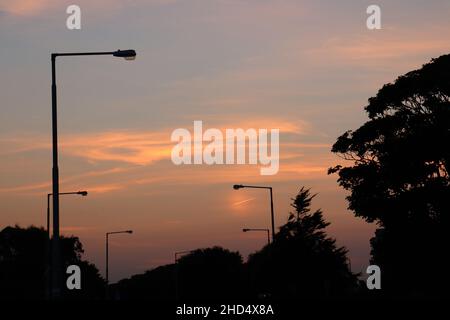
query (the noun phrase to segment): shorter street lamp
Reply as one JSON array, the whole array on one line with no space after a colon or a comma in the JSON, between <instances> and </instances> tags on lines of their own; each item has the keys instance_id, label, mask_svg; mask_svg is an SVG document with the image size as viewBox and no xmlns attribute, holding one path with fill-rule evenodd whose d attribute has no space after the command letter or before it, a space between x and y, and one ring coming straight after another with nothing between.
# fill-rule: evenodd
<instances>
[{"instance_id":1,"label":"shorter street lamp","mask_svg":"<svg viewBox=\"0 0 450 320\"><path fill-rule=\"evenodd\" d=\"M50 237L50 198L53 194L54 193L51 193L47 194L47 233L49 239ZM79 191L75 192L67 192L59 193L59 195L79 195L83 196L83 197L88 195L88 192L86 191Z\"/></svg>"},{"instance_id":2,"label":"shorter street lamp","mask_svg":"<svg viewBox=\"0 0 450 320\"><path fill-rule=\"evenodd\" d=\"M244 232L260 231L267 232L267 240L269 245L270 243L270 233L269 229L265 228L245 228L241 230Z\"/></svg>"},{"instance_id":3,"label":"shorter street lamp","mask_svg":"<svg viewBox=\"0 0 450 320\"><path fill-rule=\"evenodd\" d=\"M106 235L106 284L108 287L109 281L109 265L108 267L109 261L109 235L116 234L121 234L128 233L126 234L131 234L134 232L131 230L124 230L126 231L121 231L107 232Z\"/></svg>"},{"instance_id":4,"label":"shorter street lamp","mask_svg":"<svg viewBox=\"0 0 450 320\"><path fill-rule=\"evenodd\" d=\"M175 270L174 268L175 276L175 297L177 301L178 299L179 292L178 283L178 264L179 256L185 254L193 253L195 251L193 250L185 250L187 251L183 251L175 252L174 254Z\"/></svg>"},{"instance_id":5,"label":"shorter street lamp","mask_svg":"<svg viewBox=\"0 0 450 320\"><path fill-rule=\"evenodd\" d=\"M50 199L53 195L53 193L48 193L47 196L47 224L46 228L47 234L47 247L48 273L47 275L48 279L47 284L48 286L46 294L48 298L50 294L51 282L52 277L51 274L52 270L51 269L51 265L50 244ZM88 191L78 191L76 192L63 192L58 194L61 195L79 195L83 196L83 197L88 195Z\"/></svg>"},{"instance_id":6,"label":"shorter street lamp","mask_svg":"<svg viewBox=\"0 0 450 320\"><path fill-rule=\"evenodd\" d=\"M233 190L237 190L245 188L264 189L266 189L270 191L270 195L271 215L272 243L274 240L275 230L274 213L273 200L273 196L272 187L268 186L256 186L248 185L237 184L233 185Z\"/></svg>"}]
</instances>

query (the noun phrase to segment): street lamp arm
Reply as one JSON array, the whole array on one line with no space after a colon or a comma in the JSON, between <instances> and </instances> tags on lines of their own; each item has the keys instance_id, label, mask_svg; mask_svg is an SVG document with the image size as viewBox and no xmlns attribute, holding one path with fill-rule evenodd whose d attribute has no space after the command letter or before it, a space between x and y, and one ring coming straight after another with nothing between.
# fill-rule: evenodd
<instances>
[{"instance_id":1,"label":"street lamp arm","mask_svg":"<svg viewBox=\"0 0 450 320\"><path fill-rule=\"evenodd\" d=\"M55 60L56 57L61 56L84 56L105 55L112 55L116 57L131 58L135 57L137 55L136 54L135 50L118 50L116 51L92 52L77 52L57 53L52 53L51 56L52 60Z\"/></svg>"},{"instance_id":2,"label":"street lamp arm","mask_svg":"<svg viewBox=\"0 0 450 320\"><path fill-rule=\"evenodd\" d=\"M263 189L272 189L272 187L268 186L262 186L246 185L240 185L241 188L248 188Z\"/></svg>"},{"instance_id":3,"label":"street lamp arm","mask_svg":"<svg viewBox=\"0 0 450 320\"><path fill-rule=\"evenodd\" d=\"M56 58L58 56L77 56L96 55L111 55L115 52L69 52L65 53L53 53L51 54L52 58Z\"/></svg>"},{"instance_id":4,"label":"street lamp arm","mask_svg":"<svg viewBox=\"0 0 450 320\"><path fill-rule=\"evenodd\" d=\"M130 230L126 230L122 231L118 231L110 232L105 233L108 235L115 234L127 233L131 233L134 231Z\"/></svg>"},{"instance_id":5,"label":"street lamp arm","mask_svg":"<svg viewBox=\"0 0 450 320\"><path fill-rule=\"evenodd\" d=\"M77 191L75 192L59 192L59 195L75 195L77 194L82 195L86 195L89 193L86 191ZM49 192L48 197L53 196L53 193L50 193Z\"/></svg>"},{"instance_id":6,"label":"street lamp arm","mask_svg":"<svg viewBox=\"0 0 450 320\"><path fill-rule=\"evenodd\" d=\"M247 186L245 187L253 188L257 188L268 189L272 189L272 187L268 186Z\"/></svg>"}]
</instances>

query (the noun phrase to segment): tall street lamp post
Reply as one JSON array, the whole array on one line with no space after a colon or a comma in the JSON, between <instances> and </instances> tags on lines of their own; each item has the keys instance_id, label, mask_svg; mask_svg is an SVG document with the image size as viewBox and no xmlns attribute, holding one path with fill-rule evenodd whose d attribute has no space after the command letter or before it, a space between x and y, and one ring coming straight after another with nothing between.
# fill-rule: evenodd
<instances>
[{"instance_id":1,"label":"tall street lamp post","mask_svg":"<svg viewBox=\"0 0 450 320\"><path fill-rule=\"evenodd\" d=\"M57 120L57 101L56 78L56 57L61 56L82 56L105 55L111 55L117 57L125 58L127 60L133 60L136 56L136 52L133 50L117 50L119 51L103 52L86 52L64 53L51 53L51 60L52 82L51 88L52 96L52 163L52 183L53 203L53 234L52 257L52 296L56 298L60 297L62 293L62 261L60 244L59 221L59 179L58 156Z\"/></svg>"},{"instance_id":2,"label":"tall street lamp post","mask_svg":"<svg viewBox=\"0 0 450 320\"><path fill-rule=\"evenodd\" d=\"M275 230L274 213L273 200L273 196L272 187L268 186L261 186L241 185L235 184L237 185L233 185L233 189L238 190L244 188L264 189L268 189L270 192L270 196L271 216L271 223L272 239L272 243L274 240Z\"/></svg>"}]
</instances>

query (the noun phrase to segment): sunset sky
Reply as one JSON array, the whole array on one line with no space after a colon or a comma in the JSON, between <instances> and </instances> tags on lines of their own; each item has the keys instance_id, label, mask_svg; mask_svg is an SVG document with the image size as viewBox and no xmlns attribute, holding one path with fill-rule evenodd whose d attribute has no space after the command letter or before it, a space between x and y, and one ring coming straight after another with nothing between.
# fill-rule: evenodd
<instances>
[{"instance_id":1,"label":"sunset sky","mask_svg":"<svg viewBox=\"0 0 450 320\"><path fill-rule=\"evenodd\" d=\"M85 258L97 265L103 274L105 232L132 228L134 235L115 235L110 242L110 278L113 282L160 265L173 262L174 252L217 245L241 252L245 258L265 244L265 234L241 232L242 227L270 228L269 194L263 190L233 190L232 185L237 183L273 186L277 227L286 221L290 202L301 186L311 187L317 195L312 208L322 208L330 223L329 233L349 249L353 270L359 273L369 264L369 241L375 227L355 217L347 209L346 194L336 183L337 176L327 176L327 168L343 162L329 151L339 135L364 123L367 119L363 107L382 85L438 56L450 52L450 0L347 1L257 0L96 0L0 0L0 229L11 224L45 226L46 194L51 192L51 137L50 52L137 50L137 60L130 62L112 57L60 57L57 64L61 192L89 190L89 197L61 196L61 227L63 234L79 236L85 248ZM170 159L172 130L185 128L192 132L194 120L202 120L204 128L280 129L280 172L273 176L261 176L258 165L175 166ZM366 6L375 3L382 8L382 31L366 29ZM68 30L66 8L72 4L80 5L82 12L82 30Z\"/></svg>"}]
</instances>

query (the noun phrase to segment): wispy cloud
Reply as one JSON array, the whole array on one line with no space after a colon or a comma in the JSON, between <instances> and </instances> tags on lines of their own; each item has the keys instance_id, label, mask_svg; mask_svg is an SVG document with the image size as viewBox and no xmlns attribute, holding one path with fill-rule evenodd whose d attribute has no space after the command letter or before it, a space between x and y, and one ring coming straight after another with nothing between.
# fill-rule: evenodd
<instances>
[{"instance_id":1,"label":"wispy cloud","mask_svg":"<svg viewBox=\"0 0 450 320\"><path fill-rule=\"evenodd\" d=\"M0 0L0 11L3 11L9 14L21 16L31 16L38 15L48 10L52 10L56 8L61 8L65 10L66 7L72 4L78 5L83 8L84 7L100 12L116 12L128 6L144 6L167 5L179 2L181 0L147 0L143 1L127 0L98 0L94 1L86 0L78 0L74 3L74 1L62 0Z\"/></svg>"},{"instance_id":2,"label":"wispy cloud","mask_svg":"<svg viewBox=\"0 0 450 320\"><path fill-rule=\"evenodd\" d=\"M53 5L55 5L56 1L48 0L16 0L10 1L6 0L2 0L0 3L0 10L10 14L17 15L22 15L27 16L34 15L38 14L47 9Z\"/></svg>"},{"instance_id":3,"label":"wispy cloud","mask_svg":"<svg viewBox=\"0 0 450 320\"><path fill-rule=\"evenodd\" d=\"M31 192L37 190L42 190L47 189L51 186L50 182L41 182L39 183L28 184L12 187L4 187L0 188L0 193L24 193Z\"/></svg>"},{"instance_id":4,"label":"wispy cloud","mask_svg":"<svg viewBox=\"0 0 450 320\"><path fill-rule=\"evenodd\" d=\"M61 152L76 157L82 158L90 162L102 162L109 161L120 162L135 165L148 165L157 161L170 158L172 148L174 144L170 139L173 128L165 128L158 131L131 131L123 130L95 133L84 133L68 135L63 135L60 139ZM311 133L312 129L308 123L300 119L295 121L279 118L257 118L242 120L237 116L222 117L220 122L206 115L204 123L204 130L215 127L223 132L228 128L232 129L241 128L245 130L250 128L259 129L279 129L281 134L291 134L298 135ZM47 136L23 135L0 138L2 147L1 155L15 154L40 150L49 150L51 146ZM186 123L180 126L192 131L193 123Z\"/></svg>"},{"instance_id":5,"label":"wispy cloud","mask_svg":"<svg viewBox=\"0 0 450 320\"><path fill-rule=\"evenodd\" d=\"M446 53L450 51L450 42L440 36L440 32L446 32L438 29L433 33L429 32L425 33L400 30L387 30L374 34L369 35L365 34L357 35L349 38L341 37L334 37L328 39L320 46L306 50L308 56L311 61L326 61L336 63L346 63L350 65L358 65L366 67L389 67L394 63L398 66L398 60L411 62L412 58L417 62L424 63L422 55L433 57Z\"/></svg>"},{"instance_id":6,"label":"wispy cloud","mask_svg":"<svg viewBox=\"0 0 450 320\"><path fill-rule=\"evenodd\" d=\"M170 140L167 139L168 135L161 132L108 132L104 133L89 135L76 135L67 137L62 144L62 150L74 156L85 158L90 161L117 161L137 165L146 165L170 156L171 146Z\"/></svg>"},{"instance_id":7,"label":"wispy cloud","mask_svg":"<svg viewBox=\"0 0 450 320\"><path fill-rule=\"evenodd\" d=\"M240 206L246 204L251 201L255 200L257 198L251 198L243 200L233 203L233 206Z\"/></svg>"},{"instance_id":8,"label":"wispy cloud","mask_svg":"<svg viewBox=\"0 0 450 320\"><path fill-rule=\"evenodd\" d=\"M131 188L144 190L145 186L157 184L162 185L192 185L232 183L237 179L250 182L260 182L259 166L244 165L234 166L221 165L211 166L174 166L170 160L171 147L175 144L169 140L170 130L162 129L158 131L124 131L84 134L61 136L61 150L63 155L86 161L81 166L77 164L77 170L68 175L62 175L61 184L64 189L76 189L81 185L93 193L109 193ZM306 126L302 126L287 120L275 120L273 123L275 127L282 127L282 133L286 131L290 138L285 142L281 136L280 171L273 179L277 181L289 181L299 179L318 177L326 177L326 169L333 164L334 160L329 153L329 144L322 143L302 141ZM50 144L42 142L48 138L40 137L22 136L24 137L2 138L2 147L4 151L12 160L21 153L34 152L38 150L50 150ZM50 189L51 183L50 178L43 182L24 183L18 186L4 186L0 189L0 193L36 194ZM246 128L245 121L241 121L239 126ZM271 120L265 120L267 126L271 127Z\"/></svg>"},{"instance_id":9,"label":"wispy cloud","mask_svg":"<svg viewBox=\"0 0 450 320\"><path fill-rule=\"evenodd\" d=\"M98 229L94 227L78 226L62 226L60 228L63 233L81 233L88 232Z\"/></svg>"}]
</instances>

